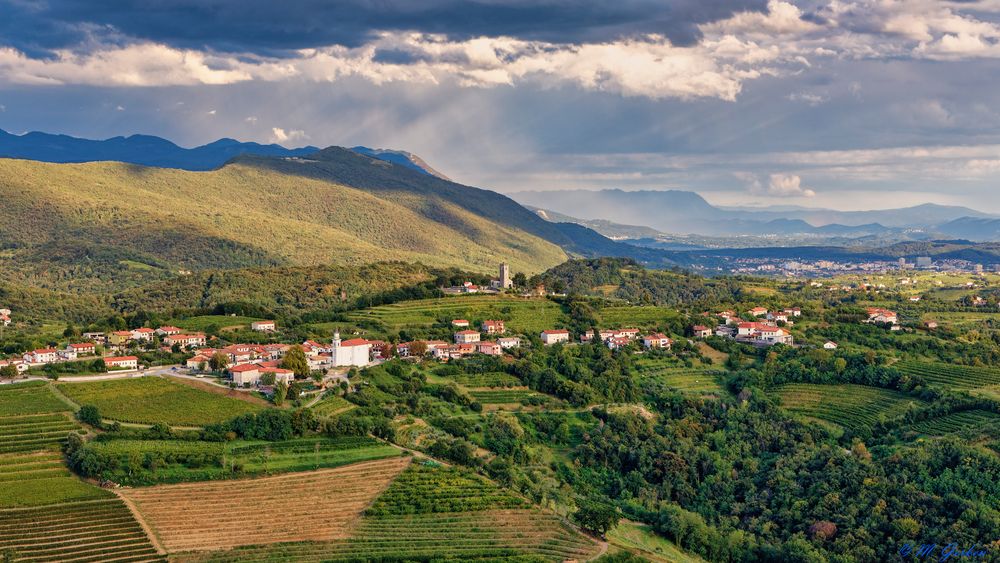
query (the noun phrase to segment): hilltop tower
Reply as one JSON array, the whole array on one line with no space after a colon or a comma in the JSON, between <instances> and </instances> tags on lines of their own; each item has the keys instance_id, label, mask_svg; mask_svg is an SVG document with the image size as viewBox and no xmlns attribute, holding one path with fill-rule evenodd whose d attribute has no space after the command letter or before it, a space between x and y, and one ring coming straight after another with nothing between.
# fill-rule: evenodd
<instances>
[{"instance_id":1,"label":"hilltop tower","mask_svg":"<svg viewBox=\"0 0 1000 563\"><path fill-rule=\"evenodd\" d=\"M340 347L341 343L341 339L339 331L339 329L335 329L334 335L332 341L331 340L332 348L336 349Z\"/></svg>"},{"instance_id":2,"label":"hilltop tower","mask_svg":"<svg viewBox=\"0 0 1000 563\"><path fill-rule=\"evenodd\" d=\"M513 284L510 272L510 268L508 264L502 261L499 266L499 283L500 287L506 289L511 288Z\"/></svg>"}]
</instances>

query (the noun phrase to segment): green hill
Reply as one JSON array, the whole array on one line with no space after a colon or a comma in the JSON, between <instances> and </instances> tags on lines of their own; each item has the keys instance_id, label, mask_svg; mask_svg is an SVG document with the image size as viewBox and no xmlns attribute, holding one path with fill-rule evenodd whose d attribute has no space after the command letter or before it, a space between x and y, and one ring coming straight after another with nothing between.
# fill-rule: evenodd
<instances>
[{"instance_id":1,"label":"green hill","mask_svg":"<svg viewBox=\"0 0 1000 563\"><path fill-rule=\"evenodd\" d=\"M197 172L114 163L56 164L0 158L0 193L6 208L0 219L0 262L10 281L30 286L67 290L107 290L109 286L123 288L171 277L179 271L267 266L356 265L394 259L491 273L499 261L507 261L515 271L538 272L565 260L573 242L554 226L502 195L449 182L338 148L329 148L308 159L291 158L241 157L214 171Z\"/></svg>"}]
</instances>

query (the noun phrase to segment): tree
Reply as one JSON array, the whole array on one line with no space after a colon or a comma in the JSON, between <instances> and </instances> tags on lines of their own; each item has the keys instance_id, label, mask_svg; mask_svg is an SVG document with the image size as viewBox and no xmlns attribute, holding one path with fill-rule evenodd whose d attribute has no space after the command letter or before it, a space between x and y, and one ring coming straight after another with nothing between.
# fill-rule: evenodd
<instances>
[{"instance_id":1,"label":"tree","mask_svg":"<svg viewBox=\"0 0 1000 563\"><path fill-rule=\"evenodd\" d=\"M96 373L104 373L108 372L108 368L106 363L103 358L96 358L91 364L91 370Z\"/></svg>"},{"instance_id":2,"label":"tree","mask_svg":"<svg viewBox=\"0 0 1000 563\"><path fill-rule=\"evenodd\" d=\"M484 432L484 438L486 447L499 455L508 455L516 457L521 453L525 432L515 416L509 413L497 413L488 420Z\"/></svg>"},{"instance_id":3,"label":"tree","mask_svg":"<svg viewBox=\"0 0 1000 563\"><path fill-rule=\"evenodd\" d=\"M519 288L523 288L527 286L527 279L526 275L522 272L518 272L513 275L512 282L514 286Z\"/></svg>"},{"instance_id":4,"label":"tree","mask_svg":"<svg viewBox=\"0 0 1000 563\"><path fill-rule=\"evenodd\" d=\"M621 517L616 507L599 500L592 499L588 499L580 502L577 510L574 514L574 518L580 526L586 529L603 535L617 524Z\"/></svg>"},{"instance_id":5,"label":"tree","mask_svg":"<svg viewBox=\"0 0 1000 563\"><path fill-rule=\"evenodd\" d=\"M274 386L273 395L273 401L276 406L282 406L286 398L288 390L288 386L283 382L279 382Z\"/></svg>"},{"instance_id":6,"label":"tree","mask_svg":"<svg viewBox=\"0 0 1000 563\"><path fill-rule=\"evenodd\" d=\"M260 382L262 385L269 386L274 385L275 381L275 373L271 372L266 372L260 376Z\"/></svg>"},{"instance_id":7,"label":"tree","mask_svg":"<svg viewBox=\"0 0 1000 563\"><path fill-rule=\"evenodd\" d=\"M83 405L77 413L77 418L82 422L91 426L98 428L102 425L101 418L98 408L93 405Z\"/></svg>"},{"instance_id":8,"label":"tree","mask_svg":"<svg viewBox=\"0 0 1000 563\"><path fill-rule=\"evenodd\" d=\"M216 352L210 359L209 363L209 367L214 371L218 372L224 370L227 366L229 362L229 358L224 354L220 352Z\"/></svg>"},{"instance_id":9,"label":"tree","mask_svg":"<svg viewBox=\"0 0 1000 563\"><path fill-rule=\"evenodd\" d=\"M410 356L415 357L423 357L427 352L427 346L426 342L422 341L414 341L410 347Z\"/></svg>"},{"instance_id":10,"label":"tree","mask_svg":"<svg viewBox=\"0 0 1000 563\"><path fill-rule=\"evenodd\" d=\"M74 339L80 337L81 333L72 323L68 323L63 333L64 338Z\"/></svg>"},{"instance_id":11,"label":"tree","mask_svg":"<svg viewBox=\"0 0 1000 563\"><path fill-rule=\"evenodd\" d=\"M0 378L10 379L14 379L18 376L18 372L16 367L12 364L8 364L0 368Z\"/></svg>"},{"instance_id":12,"label":"tree","mask_svg":"<svg viewBox=\"0 0 1000 563\"><path fill-rule=\"evenodd\" d=\"M307 378L310 374L310 370L304 350L301 346L295 345L288 350L282 361L281 367L293 371L296 378Z\"/></svg>"}]
</instances>

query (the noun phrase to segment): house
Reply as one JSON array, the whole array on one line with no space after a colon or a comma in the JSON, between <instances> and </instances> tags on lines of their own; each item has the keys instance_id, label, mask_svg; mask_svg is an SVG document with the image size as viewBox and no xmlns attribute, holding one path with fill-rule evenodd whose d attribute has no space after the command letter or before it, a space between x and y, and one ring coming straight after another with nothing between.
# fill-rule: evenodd
<instances>
[{"instance_id":1,"label":"house","mask_svg":"<svg viewBox=\"0 0 1000 563\"><path fill-rule=\"evenodd\" d=\"M603 342L615 336L616 332L612 330L599 330L598 335L601 341ZM588 330L584 333L580 337L581 342L586 342L591 341L594 337L594 330Z\"/></svg>"},{"instance_id":2,"label":"house","mask_svg":"<svg viewBox=\"0 0 1000 563\"><path fill-rule=\"evenodd\" d=\"M787 315L794 317L801 317L801 308L797 307L793 308L785 308L783 312Z\"/></svg>"},{"instance_id":3,"label":"house","mask_svg":"<svg viewBox=\"0 0 1000 563\"><path fill-rule=\"evenodd\" d=\"M637 339L640 332L639 329L633 328L627 328L616 330L614 336L617 338L626 338L630 340L634 340Z\"/></svg>"},{"instance_id":4,"label":"house","mask_svg":"<svg viewBox=\"0 0 1000 563\"><path fill-rule=\"evenodd\" d=\"M119 357L108 357L104 358L104 361L109 370L133 370L138 369L138 357L134 356L121 356Z\"/></svg>"},{"instance_id":5,"label":"house","mask_svg":"<svg viewBox=\"0 0 1000 563\"><path fill-rule=\"evenodd\" d=\"M659 348L668 349L671 347L672 341L669 337L661 333L654 333L643 337L643 345L647 348ZM705 326L701 328L708 330Z\"/></svg>"},{"instance_id":6,"label":"house","mask_svg":"<svg viewBox=\"0 0 1000 563\"><path fill-rule=\"evenodd\" d=\"M918 302L921 300L921 296L917 295L913 295L915 296L910 296L909 299L910 302Z\"/></svg>"},{"instance_id":7,"label":"house","mask_svg":"<svg viewBox=\"0 0 1000 563\"><path fill-rule=\"evenodd\" d=\"M626 337L614 336L604 341L610 350L616 350L624 348L628 346L632 343L632 340Z\"/></svg>"},{"instance_id":8,"label":"house","mask_svg":"<svg viewBox=\"0 0 1000 563\"><path fill-rule=\"evenodd\" d=\"M5 327L10 325L11 323L11 319L9 315L5 314L0 314L0 324Z\"/></svg>"},{"instance_id":9,"label":"house","mask_svg":"<svg viewBox=\"0 0 1000 563\"><path fill-rule=\"evenodd\" d=\"M544 345L550 345L569 341L569 330L557 329L555 330L546 330L541 332L540 337Z\"/></svg>"},{"instance_id":10,"label":"house","mask_svg":"<svg viewBox=\"0 0 1000 563\"><path fill-rule=\"evenodd\" d=\"M30 366L25 361L21 360L11 359L13 360L0 360L0 368L5 367L9 365L13 365L16 369L19 374L24 372L28 370Z\"/></svg>"},{"instance_id":11,"label":"house","mask_svg":"<svg viewBox=\"0 0 1000 563\"><path fill-rule=\"evenodd\" d=\"M777 321L784 322L789 322L789 318L787 313L781 312L776 312L767 314L767 319L772 321L779 322Z\"/></svg>"},{"instance_id":12,"label":"house","mask_svg":"<svg viewBox=\"0 0 1000 563\"><path fill-rule=\"evenodd\" d=\"M185 366L189 369L196 370L202 369L203 365L207 367L209 363L211 358L207 356L201 354L197 354L185 362Z\"/></svg>"},{"instance_id":13,"label":"house","mask_svg":"<svg viewBox=\"0 0 1000 563\"><path fill-rule=\"evenodd\" d=\"M272 332L276 330L276 326L275 321L269 320L263 320L259 321L253 321L251 324L251 330L259 332Z\"/></svg>"},{"instance_id":14,"label":"house","mask_svg":"<svg viewBox=\"0 0 1000 563\"><path fill-rule=\"evenodd\" d=\"M769 323L759 322L744 322L737 325L737 332L736 336L737 340L747 341L751 343L767 345L782 344L793 344L793 338L791 334L785 330Z\"/></svg>"},{"instance_id":15,"label":"house","mask_svg":"<svg viewBox=\"0 0 1000 563\"><path fill-rule=\"evenodd\" d=\"M142 328L138 328L131 331L132 339L139 341L147 341L152 340L155 333L154 329L143 327Z\"/></svg>"},{"instance_id":16,"label":"house","mask_svg":"<svg viewBox=\"0 0 1000 563\"><path fill-rule=\"evenodd\" d=\"M45 348L47 349L37 349L23 355L23 360L28 363L34 364L43 363L52 363L58 361L59 357L57 349Z\"/></svg>"},{"instance_id":17,"label":"house","mask_svg":"<svg viewBox=\"0 0 1000 563\"><path fill-rule=\"evenodd\" d=\"M173 335L180 334L184 331L180 328L175 326L168 326L162 326L156 329L156 335L157 333L160 337Z\"/></svg>"},{"instance_id":18,"label":"house","mask_svg":"<svg viewBox=\"0 0 1000 563\"><path fill-rule=\"evenodd\" d=\"M472 283L468 281L463 283L461 289L460 287L460 292L465 293L478 293L480 289L479 286Z\"/></svg>"},{"instance_id":19,"label":"house","mask_svg":"<svg viewBox=\"0 0 1000 563\"><path fill-rule=\"evenodd\" d=\"M66 361L73 361L77 359L77 352L72 348L68 347L65 349L58 351L58 355L61 360Z\"/></svg>"},{"instance_id":20,"label":"house","mask_svg":"<svg viewBox=\"0 0 1000 563\"><path fill-rule=\"evenodd\" d=\"M204 346L206 343L206 336L202 333L194 333L192 334L177 334L168 336L163 339L164 344L171 346L178 345L182 347L195 347Z\"/></svg>"},{"instance_id":21,"label":"house","mask_svg":"<svg viewBox=\"0 0 1000 563\"><path fill-rule=\"evenodd\" d=\"M766 316L768 312L768 309L764 307L755 307L749 310L750 314L756 317Z\"/></svg>"},{"instance_id":22,"label":"house","mask_svg":"<svg viewBox=\"0 0 1000 563\"><path fill-rule=\"evenodd\" d=\"M288 384L294 380L294 371L273 366L267 366L255 363L245 364L232 367L227 370L234 384L241 386L259 385L262 376L269 373L275 374L275 383L282 382Z\"/></svg>"},{"instance_id":23,"label":"house","mask_svg":"<svg viewBox=\"0 0 1000 563\"><path fill-rule=\"evenodd\" d=\"M480 332L473 330L464 330L454 333L454 342L457 344L474 343L480 341Z\"/></svg>"},{"instance_id":24,"label":"house","mask_svg":"<svg viewBox=\"0 0 1000 563\"><path fill-rule=\"evenodd\" d=\"M334 366L350 366L363 367L371 364L371 343L364 339L358 338L341 341L339 331L335 331L330 352L330 363Z\"/></svg>"},{"instance_id":25,"label":"house","mask_svg":"<svg viewBox=\"0 0 1000 563\"><path fill-rule=\"evenodd\" d=\"M494 356L499 356L502 352L502 348L498 342L486 341L482 341L477 344L477 350L479 353Z\"/></svg>"},{"instance_id":26,"label":"house","mask_svg":"<svg viewBox=\"0 0 1000 563\"><path fill-rule=\"evenodd\" d=\"M823 348L829 350L834 350L838 348L838 344L832 341L828 341L824 343Z\"/></svg>"},{"instance_id":27,"label":"house","mask_svg":"<svg viewBox=\"0 0 1000 563\"><path fill-rule=\"evenodd\" d=\"M926 321L923 326L927 329L932 330L938 328L938 323L935 321Z\"/></svg>"},{"instance_id":28,"label":"house","mask_svg":"<svg viewBox=\"0 0 1000 563\"><path fill-rule=\"evenodd\" d=\"M81 356L92 355L96 353L96 345L93 343L88 343L73 343L69 344L68 348L73 350L77 356Z\"/></svg>"},{"instance_id":29,"label":"house","mask_svg":"<svg viewBox=\"0 0 1000 563\"><path fill-rule=\"evenodd\" d=\"M391 350L389 343L381 340L368 340L369 344L371 345L370 352L373 359L383 359L388 357Z\"/></svg>"},{"instance_id":30,"label":"house","mask_svg":"<svg viewBox=\"0 0 1000 563\"><path fill-rule=\"evenodd\" d=\"M134 339L133 333L130 331L114 331L108 337L108 343L113 346L124 346Z\"/></svg>"},{"instance_id":31,"label":"house","mask_svg":"<svg viewBox=\"0 0 1000 563\"><path fill-rule=\"evenodd\" d=\"M436 347L433 351L434 357L440 360L446 360L454 358L458 358L475 353L477 352L479 343L463 343L440 347Z\"/></svg>"},{"instance_id":32,"label":"house","mask_svg":"<svg viewBox=\"0 0 1000 563\"><path fill-rule=\"evenodd\" d=\"M739 320L735 312L730 310L718 312L717 316L723 320L727 324L734 324Z\"/></svg>"},{"instance_id":33,"label":"house","mask_svg":"<svg viewBox=\"0 0 1000 563\"><path fill-rule=\"evenodd\" d=\"M469 320L463 319L455 319L451 321L452 326L458 328L466 328L470 326Z\"/></svg>"},{"instance_id":34,"label":"house","mask_svg":"<svg viewBox=\"0 0 1000 563\"><path fill-rule=\"evenodd\" d=\"M488 334L501 334L505 332L505 328L504 321L500 320L484 320L482 323L482 331Z\"/></svg>"},{"instance_id":35,"label":"house","mask_svg":"<svg viewBox=\"0 0 1000 563\"><path fill-rule=\"evenodd\" d=\"M520 338L516 337L502 337L496 340L502 349L509 349L516 348L520 346L521 342Z\"/></svg>"},{"instance_id":36,"label":"house","mask_svg":"<svg viewBox=\"0 0 1000 563\"><path fill-rule=\"evenodd\" d=\"M81 335L83 339L92 341L96 343L103 343L107 341L105 333L101 332L86 332Z\"/></svg>"},{"instance_id":37,"label":"house","mask_svg":"<svg viewBox=\"0 0 1000 563\"><path fill-rule=\"evenodd\" d=\"M698 338L706 338L712 335L712 331L710 328L703 325L694 325L692 328L693 337Z\"/></svg>"},{"instance_id":38,"label":"house","mask_svg":"<svg viewBox=\"0 0 1000 563\"><path fill-rule=\"evenodd\" d=\"M879 308L868 308L867 311L868 316L867 323L886 324L896 325L898 322L898 317L896 313L890 310Z\"/></svg>"}]
</instances>

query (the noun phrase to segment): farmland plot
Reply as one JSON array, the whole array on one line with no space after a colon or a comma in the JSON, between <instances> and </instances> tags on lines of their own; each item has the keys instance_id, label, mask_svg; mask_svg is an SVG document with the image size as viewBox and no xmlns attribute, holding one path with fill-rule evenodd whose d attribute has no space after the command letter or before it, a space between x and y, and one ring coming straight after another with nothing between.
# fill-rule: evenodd
<instances>
[{"instance_id":1,"label":"farmland plot","mask_svg":"<svg viewBox=\"0 0 1000 563\"><path fill-rule=\"evenodd\" d=\"M0 417L59 412L67 412L72 409L54 394L46 383L34 381L16 384L0 386Z\"/></svg>"},{"instance_id":2,"label":"farmland plot","mask_svg":"<svg viewBox=\"0 0 1000 563\"><path fill-rule=\"evenodd\" d=\"M245 545L309 540L326 541L347 538L350 527L372 501L409 463L409 458L395 458L356 464L340 468L246 480L168 485L124 490L121 495L131 500L169 552L225 549Z\"/></svg>"},{"instance_id":3,"label":"farmland plot","mask_svg":"<svg viewBox=\"0 0 1000 563\"><path fill-rule=\"evenodd\" d=\"M922 421L912 425L911 429L922 434L938 436L971 430L995 430L1000 423L1000 415L985 410L971 410L956 412L940 417Z\"/></svg>"},{"instance_id":4,"label":"farmland plot","mask_svg":"<svg viewBox=\"0 0 1000 563\"><path fill-rule=\"evenodd\" d=\"M407 301L370 308L350 313L348 318L353 322L376 321L389 332L408 327L430 327L440 320L463 318L473 321L492 318L505 320L508 331L530 333L536 333L553 327L565 319L559 305L546 299L528 299L502 296L474 295Z\"/></svg>"},{"instance_id":5,"label":"farmland plot","mask_svg":"<svg viewBox=\"0 0 1000 563\"><path fill-rule=\"evenodd\" d=\"M834 423L850 429L869 428L877 422L880 416L890 419L904 414L911 404L922 404L920 400L897 392L878 388L851 384L829 385L793 383L780 386L775 389L785 408L797 413Z\"/></svg>"},{"instance_id":6,"label":"farmland plot","mask_svg":"<svg viewBox=\"0 0 1000 563\"><path fill-rule=\"evenodd\" d=\"M0 455L17 452L25 452L46 449L54 449L63 443L69 433L79 428L76 424L69 419L65 414L44 414L8 417L0 417Z\"/></svg>"},{"instance_id":7,"label":"farmland plot","mask_svg":"<svg viewBox=\"0 0 1000 563\"><path fill-rule=\"evenodd\" d=\"M929 362L905 361L894 365L897 369L906 374L920 377L932 385L937 385L952 389L966 390L991 387L1000 385L1000 369L985 367L979 367Z\"/></svg>"}]
</instances>

